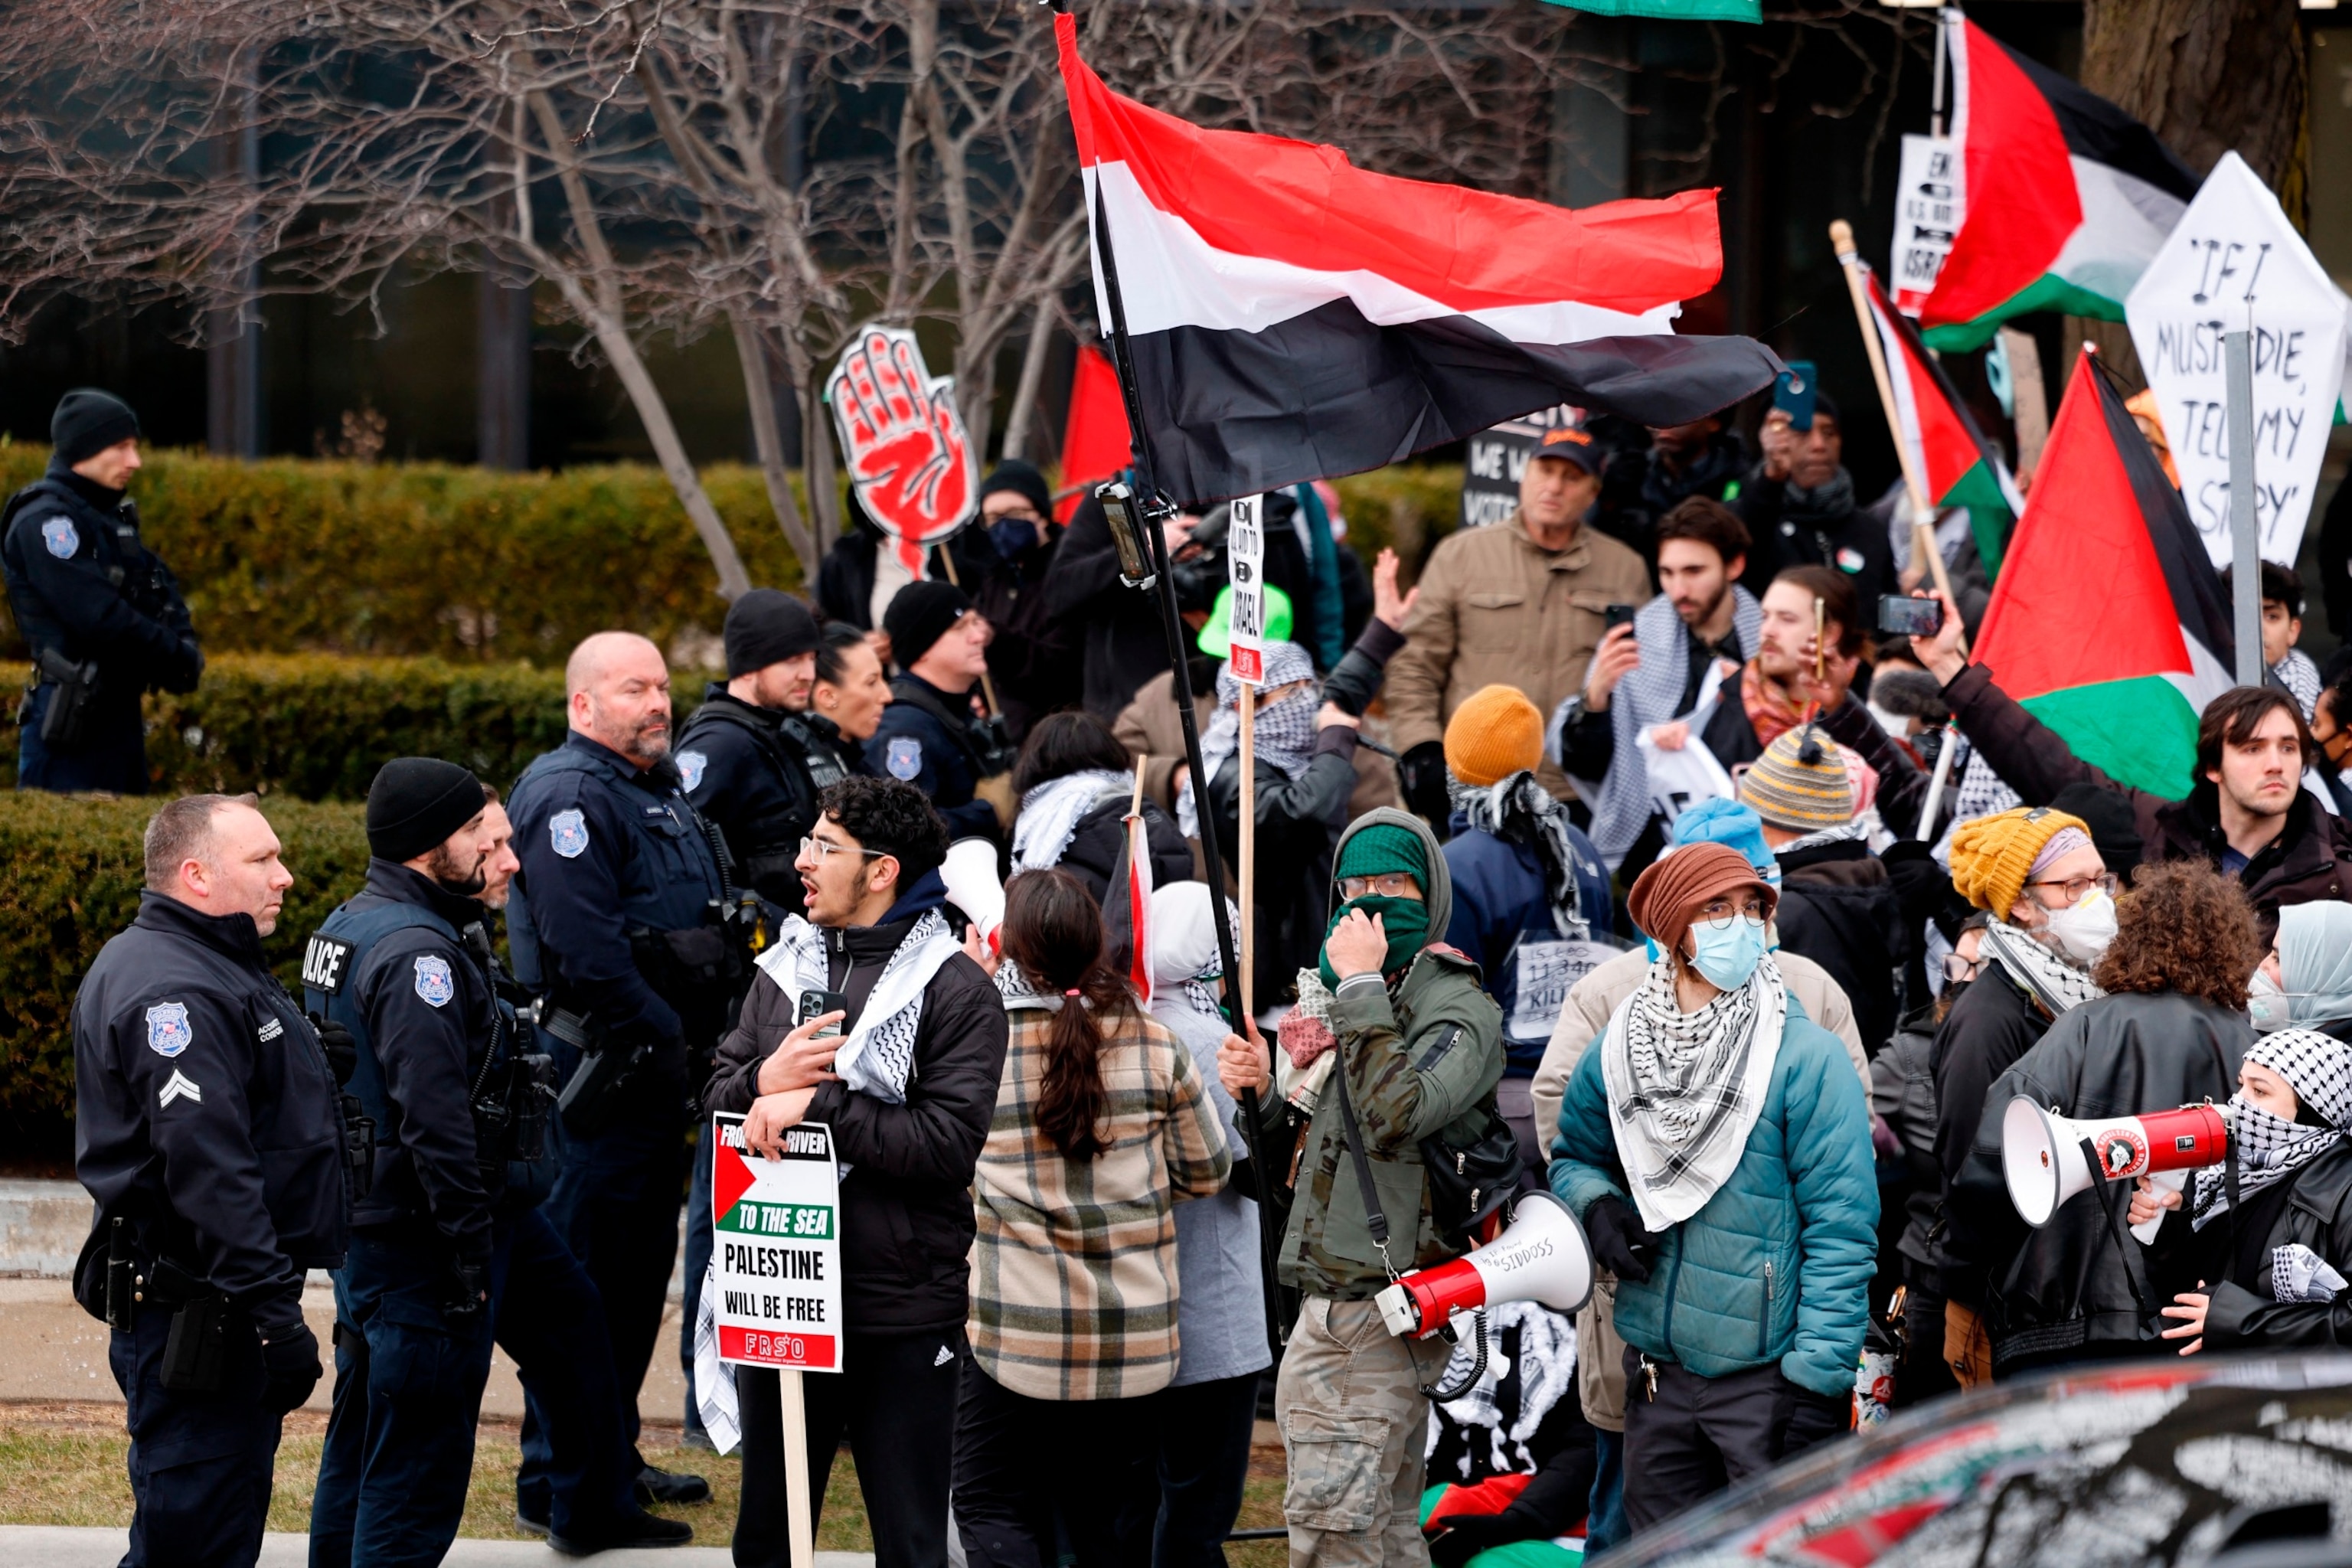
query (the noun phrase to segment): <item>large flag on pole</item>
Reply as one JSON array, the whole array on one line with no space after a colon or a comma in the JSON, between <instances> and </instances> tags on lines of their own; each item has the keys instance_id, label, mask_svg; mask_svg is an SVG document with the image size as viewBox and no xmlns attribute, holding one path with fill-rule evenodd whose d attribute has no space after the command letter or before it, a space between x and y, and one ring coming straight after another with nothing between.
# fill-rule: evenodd
<instances>
[{"instance_id":1,"label":"large flag on pole","mask_svg":"<svg viewBox=\"0 0 2352 1568\"><path fill-rule=\"evenodd\" d=\"M2232 684L2233 645L2228 604L2197 530L2122 400L2084 353L2065 394L1973 653L1999 686L2063 737L2074 754L2129 784L2178 800L2191 788L2198 720L2206 702Z\"/></svg>"},{"instance_id":2,"label":"large flag on pole","mask_svg":"<svg viewBox=\"0 0 2352 1568\"><path fill-rule=\"evenodd\" d=\"M1875 273L1865 268L1869 301L1881 342L1900 426L1897 436L1913 458L1908 470L1923 476L1932 506L1968 508L1971 533L1990 578L1997 574L2011 528L2025 506L2003 459L1979 430L1938 363L1927 350L1911 321L1894 307Z\"/></svg>"},{"instance_id":3,"label":"large flag on pole","mask_svg":"<svg viewBox=\"0 0 2352 1568\"><path fill-rule=\"evenodd\" d=\"M2123 301L2197 193L2198 178L2151 131L2107 100L2010 49L1954 10L1944 13L1954 85L1952 138L1961 145L1962 223L1918 318L1927 342L1939 350L1971 350L1990 340L2002 321L2032 310L2053 310L2108 321L2123 321Z\"/></svg>"},{"instance_id":4,"label":"large flag on pole","mask_svg":"<svg viewBox=\"0 0 2352 1568\"><path fill-rule=\"evenodd\" d=\"M1142 429L1135 432L1161 485L1181 501L1201 503L1372 468L1542 407L1569 402L1657 426L1707 416L1770 384L1780 362L1748 338L1673 335L1679 302L1708 291L1721 275L1720 239L1713 190L1572 211L1537 202L1363 172L1337 149L1255 133L1208 131L1112 93L1077 55L1075 17L1055 18L1093 234L1098 309L1107 331L1115 322L1106 266L1116 272Z\"/></svg>"}]
</instances>

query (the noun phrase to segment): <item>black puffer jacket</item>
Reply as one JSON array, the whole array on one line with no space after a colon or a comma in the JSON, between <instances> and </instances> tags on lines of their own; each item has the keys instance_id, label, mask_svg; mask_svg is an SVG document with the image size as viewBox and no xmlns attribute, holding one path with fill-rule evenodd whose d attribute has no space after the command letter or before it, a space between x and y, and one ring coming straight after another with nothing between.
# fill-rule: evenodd
<instances>
[{"instance_id":1,"label":"black puffer jacket","mask_svg":"<svg viewBox=\"0 0 2352 1568\"><path fill-rule=\"evenodd\" d=\"M1910 952L1901 907L1886 868L1859 838L1781 854L1779 858L1783 881L1777 918L1782 947L1820 963L1847 994L1865 1054L1876 1055L1893 1033L1897 1021L1896 973Z\"/></svg>"},{"instance_id":2,"label":"black puffer jacket","mask_svg":"<svg viewBox=\"0 0 2352 1568\"><path fill-rule=\"evenodd\" d=\"M1125 796L1096 806L1078 820L1069 843L1056 865L1083 882L1099 905L1107 900L1125 846L1125 819L1129 802ZM1154 802L1147 799L1142 809L1154 887L1197 879L1192 846L1175 822Z\"/></svg>"},{"instance_id":3,"label":"black puffer jacket","mask_svg":"<svg viewBox=\"0 0 2352 1568\"><path fill-rule=\"evenodd\" d=\"M1996 1375L2004 1377L2032 1366L2164 1352L2158 1308L2197 1284L2199 1252L2182 1212L2169 1211L2153 1246L2142 1247L2123 1228L2133 1184L2102 1183L2063 1203L2047 1226L2029 1231L2014 1215L2002 1171L2002 1123L2011 1100L2021 1095L2077 1120L2126 1116L2230 1096L2252 1034L2245 1016L2200 1000L2162 993L2112 994L2067 1010L2029 1052L1991 1085L1975 1141L1951 1198L1981 1238L2004 1228L2019 1239L2014 1249L1987 1255L2008 1259L1986 1306Z\"/></svg>"}]
</instances>

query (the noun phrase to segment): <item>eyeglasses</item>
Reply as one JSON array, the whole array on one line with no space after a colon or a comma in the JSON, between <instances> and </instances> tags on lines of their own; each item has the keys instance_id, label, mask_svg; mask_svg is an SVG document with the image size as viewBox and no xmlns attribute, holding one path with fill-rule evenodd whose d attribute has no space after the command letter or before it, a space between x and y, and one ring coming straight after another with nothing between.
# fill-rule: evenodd
<instances>
[{"instance_id":1,"label":"eyeglasses","mask_svg":"<svg viewBox=\"0 0 2352 1568\"><path fill-rule=\"evenodd\" d=\"M1960 984L1971 981L1978 976L1982 960L1972 960L1956 952L1946 954L1943 963L1945 978L1948 984Z\"/></svg>"},{"instance_id":2,"label":"eyeglasses","mask_svg":"<svg viewBox=\"0 0 2352 1568\"><path fill-rule=\"evenodd\" d=\"M1720 898L1710 901L1699 910L1696 921L1717 931L1728 930L1735 918L1743 919L1751 924L1759 926L1764 923L1764 907L1761 899L1748 897L1735 903L1732 900Z\"/></svg>"},{"instance_id":3,"label":"eyeglasses","mask_svg":"<svg viewBox=\"0 0 2352 1568\"><path fill-rule=\"evenodd\" d=\"M2116 896L2120 887L2119 879L2113 873L2103 873L2095 877L2080 877L2061 881L2046 880L2026 884L2033 888L2053 888L2061 889L2064 901L2059 908L2068 908L2078 901L2095 887L2112 898Z\"/></svg>"},{"instance_id":4,"label":"eyeglasses","mask_svg":"<svg viewBox=\"0 0 2352 1568\"><path fill-rule=\"evenodd\" d=\"M1339 884L1344 900L1352 900L1373 895L1393 898L1411 897L1419 893L1418 882L1408 873L1383 873L1376 876L1344 878Z\"/></svg>"},{"instance_id":5,"label":"eyeglasses","mask_svg":"<svg viewBox=\"0 0 2352 1568\"><path fill-rule=\"evenodd\" d=\"M804 835L800 841L802 857L815 858L820 863L834 854L845 852L854 853L867 858L887 858L890 852L872 850Z\"/></svg>"}]
</instances>

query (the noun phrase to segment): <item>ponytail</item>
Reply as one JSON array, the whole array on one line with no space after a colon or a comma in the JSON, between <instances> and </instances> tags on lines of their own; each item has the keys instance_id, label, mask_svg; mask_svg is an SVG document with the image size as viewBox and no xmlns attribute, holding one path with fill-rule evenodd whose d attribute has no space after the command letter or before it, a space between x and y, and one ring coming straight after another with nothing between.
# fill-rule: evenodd
<instances>
[{"instance_id":1,"label":"ponytail","mask_svg":"<svg viewBox=\"0 0 2352 1568\"><path fill-rule=\"evenodd\" d=\"M1066 871L1048 869L1020 873L1008 885L1002 948L1037 989L1062 999L1046 1033L1046 1067L1034 1116L1039 1128L1065 1158L1089 1163L1105 1151L1097 1131L1105 1099L1100 1065L1104 1018L1134 1008L1136 1000L1124 977L1108 961L1100 910L1084 886Z\"/></svg>"}]
</instances>

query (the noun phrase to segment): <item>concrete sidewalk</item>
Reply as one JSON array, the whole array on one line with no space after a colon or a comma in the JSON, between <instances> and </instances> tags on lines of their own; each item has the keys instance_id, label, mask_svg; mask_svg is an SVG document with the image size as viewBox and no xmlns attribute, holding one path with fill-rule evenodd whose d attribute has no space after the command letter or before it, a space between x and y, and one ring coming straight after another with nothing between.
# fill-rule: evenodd
<instances>
[{"instance_id":1,"label":"concrete sidewalk","mask_svg":"<svg viewBox=\"0 0 2352 1568\"><path fill-rule=\"evenodd\" d=\"M0 1525L0 1561L14 1568L114 1568L127 1548L127 1530ZM459 1539L444 1560L448 1568L549 1568L572 1562L541 1543ZM613 1551L585 1560L602 1568L731 1568L731 1554L723 1547L689 1547L681 1549ZM310 1538L299 1533L271 1533L266 1536L259 1558L260 1568L307 1568ZM875 1558L869 1553L818 1552L814 1568L873 1568Z\"/></svg>"}]
</instances>

